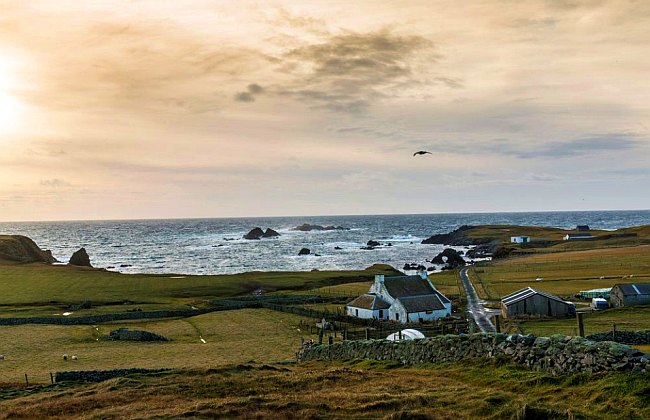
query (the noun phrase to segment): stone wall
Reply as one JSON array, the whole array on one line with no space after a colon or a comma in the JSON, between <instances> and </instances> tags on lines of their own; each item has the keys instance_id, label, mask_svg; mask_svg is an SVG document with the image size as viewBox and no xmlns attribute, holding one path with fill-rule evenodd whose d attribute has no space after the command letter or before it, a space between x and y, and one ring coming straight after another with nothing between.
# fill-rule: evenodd
<instances>
[{"instance_id":1,"label":"stone wall","mask_svg":"<svg viewBox=\"0 0 650 420\"><path fill-rule=\"evenodd\" d=\"M56 382L72 381L83 382L99 382L118 377L122 377L134 374L147 374L165 372L169 371L171 369L145 369L134 368L130 369L123 369L94 371L72 371L56 372L55 377Z\"/></svg>"},{"instance_id":2,"label":"stone wall","mask_svg":"<svg viewBox=\"0 0 650 420\"><path fill-rule=\"evenodd\" d=\"M395 342L384 340L371 340L347 341L331 345L316 345L302 348L297 355L298 361L303 362L313 360L346 360L358 358L376 360L395 360L407 365L426 363L453 362L473 358L490 357L503 357L525 366L530 369L559 374L578 372L592 372L618 370L650 372L650 356L623 344L608 342L594 342L578 337L553 336L549 338L530 335L482 334L468 335L448 335L418 340Z\"/></svg>"},{"instance_id":3,"label":"stone wall","mask_svg":"<svg viewBox=\"0 0 650 420\"><path fill-rule=\"evenodd\" d=\"M634 345L650 345L650 329L645 331L639 331L635 332L627 331L612 331L605 333L598 333L587 336L586 338L592 341L612 341L625 344Z\"/></svg>"},{"instance_id":4,"label":"stone wall","mask_svg":"<svg viewBox=\"0 0 650 420\"><path fill-rule=\"evenodd\" d=\"M71 317L36 317L14 318L0 318L0 326L13 325L38 324L69 325L91 325L101 323L123 320L166 318L178 318L191 317L215 311L218 309L205 309L203 310L172 310L129 312L87 316Z\"/></svg>"}]
</instances>

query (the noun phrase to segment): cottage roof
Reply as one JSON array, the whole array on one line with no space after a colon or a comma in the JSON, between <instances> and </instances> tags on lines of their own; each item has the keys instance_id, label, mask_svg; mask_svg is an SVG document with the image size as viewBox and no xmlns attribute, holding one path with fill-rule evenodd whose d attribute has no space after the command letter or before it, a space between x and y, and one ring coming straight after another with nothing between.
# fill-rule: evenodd
<instances>
[{"instance_id":1,"label":"cottage roof","mask_svg":"<svg viewBox=\"0 0 650 420\"><path fill-rule=\"evenodd\" d=\"M405 309L407 313L412 313L439 310L444 310L445 308L444 304L449 302L447 298L438 293L438 294L419 296L412 296L402 297L398 299Z\"/></svg>"},{"instance_id":2,"label":"cottage roof","mask_svg":"<svg viewBox=\"0 0 650 420\"><path fill-rule=\"evenodd\" d=\"M363 309L375 310L384 309L388 309L390 306L390 304L376 295L368 293L369 294L364 294L356 298L352 301L347 304L346 306L358 308Z\"/></svg>"},{"instance_id":3,"label":"cottage roof","mask_svg":"<svg viewBox=\"0 0 650 420\"><path fill-rule=\"evenodd\" d=\"M501 299L502 303L508 306L520 301L528 298L535 295L540 295L552 300L567 304L566 302L560 298L556 296L549 293L537 290L530 287L526 288L522 289L505 296Z\"/></svg>"},{"instance_id":4,"label":"cottage roof","mask_svg":"<svg viewBox=\"0 0 650 420\"><path fill-rule=\"evenodd\" d=\"M436 290L431 285L427 279L423 279L420 275L413 275L409 276L402 276L386 277L384 280L384 285L389 295L395 298L399 298L407 296L418 296L435 294Z\"/></svg>"},{"instance_id":5,"label":"cottage roof","mask_svg":"<svg viewBox=\"0 0 650 420\"><path fill-rule=\"evenodd\" d=\"M645 295L650 295L650 283L638 283L634 284L618 284L613 287L619 288L624 296Z\"/></svg>"}]
</instances>

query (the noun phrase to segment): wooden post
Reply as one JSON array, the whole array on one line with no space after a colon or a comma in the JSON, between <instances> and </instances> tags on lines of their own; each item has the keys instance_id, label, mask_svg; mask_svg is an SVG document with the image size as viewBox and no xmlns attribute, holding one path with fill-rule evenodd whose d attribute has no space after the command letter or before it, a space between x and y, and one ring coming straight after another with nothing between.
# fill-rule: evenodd
<instances>
[{"instance_id":1,"label":"wooden post","mask_svg":"<svg viewBox=\"0 0 650 420\"><path fill-rule=\"evenodd\" d=\"M365 339L368 340L369 338L369 330L367 327L365 330Z\"/></svg>"},{"instance_id":2,"label":"wooden post","mask_svg":"<svg viewBox=\"0 0 650 420\"><path fill-rule=\"evenodd\" d=\"M616 324L614 324L616 323L612 324L612 341L616 341Z\"/></svg>"},{"instance_id":3,"label":"wooden post","mask_svg":"<svg viewBox=\"0 0 650 420\"><path fill-rule=\"evenodd\" d=\"M577 318L579 335L580 337L584 337L584 328L583 317L583 313L579 312L577 314Z\"/></svg>"},{"instance_id":4,"label":"wooden post","mask_svg":"<svg viewBox=\"0 0 650 420\"><path fill-rule=\"evenodd\" d=\"M495 324L496 332L499 333L501 332L500 321L500 315L495 315Z\"/></svg>"},{"instance_id":5,"label":"wooden post","mask_svg":"<svg viewBox=\"0 0 650 420\"><path fill-rule=\"evenodd\" d=\"M401 342L402 339L402 330L399 330L398 333L398 337Z\"/></svg>"},{"instance_id":6,"label":"wooden post","mask_svg":"<svg viewBox=\"0 0 650 420\"><path fill-rule=\"evenodd\" d=\"M333 344L334 340L332 335L329 335L328 338L328 344L331 345Z\"/></svg>"},{"instance_id":7,"label":"wooden post","mask_svg":"<svg viewBox=\"0 0 650 420\"><path fill-rule=\"evenodd\" d=\"M24 377L25 375L26 386L29 387L28 376L25 372Z\"/></svg>"},{"instance_id":8,"label":"wooden post","mask_svg":"<svg viewBox=\"0 0 650 420\"><path fill-rule=\"evenodd\" d=\"M347 329L344 329L343 332L343 339L344 341L347 340Z\"/></svg>"},{"instance_id":9,"label":"wooden post","mask_svg":"<svg viewBox=\"0 0 650 420\"><path fill-rule=\"evenodd\" d=\"M54 384L54 377L51 371L50 373L51 383Z\"/></svg>"}]
</instances>

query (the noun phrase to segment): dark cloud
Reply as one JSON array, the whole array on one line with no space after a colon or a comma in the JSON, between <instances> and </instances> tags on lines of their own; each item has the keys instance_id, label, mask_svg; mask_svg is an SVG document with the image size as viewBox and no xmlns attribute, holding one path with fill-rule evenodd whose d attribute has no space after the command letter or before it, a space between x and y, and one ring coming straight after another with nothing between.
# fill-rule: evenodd
<instances>
[{"instance_id":1,"label":"dark cloud","mask_svg":"<svg viewBox=\"0 0 650 420\"><path fill-rule=\"evenodd\" d=\"M328 37L325 41L295 48L284 54L282 71L293 77L293 82L278 92L308 103L313 107L327 109L334 111L357 112L364 110L373 102L379 99L398 95L401 90L411 85L421 84L423 77L414 69L424 62L432 65L439 57L433 53L433 44L423 37L411 35L407 36L396 35L387 29L376 32L362 33L348 32Z\"/></svg>"},{"instance_id":2,"label":"dark cloud","mask_svg":"<svg viewBox=\"0 0 650 420\"><path fill-rule=\"evenodd\" d=\"M585 156L591 155L596 153L621 151L633 149L638 147L642 144L639 138L635 135L626 133L588 137L575 140L550 142L532 150L509 150L507 153L523 158L565 158Z\"/></svg>"},{"instance_id":3,"label":"dark cloud","mask_svg":"<svg viewBox=\"0 0 650 420\"><path fill-rule=\"evenodd\" d=\"M235 101L242 102L254 102L255 100L254 96L249 92L240 92L235 95Z\"/></svg>"},{"instance_id":4,"label":"dark cloud","mask_svg":"<svg viewBox=\"0 0 650 420\"><path fill-rule=\"evenodd\" d=\"M264 92L264 88L258 84L254 83L253 84L249 84L247 88L250 93L253 94L260 94Z\"/></svg>"}]
</instances>

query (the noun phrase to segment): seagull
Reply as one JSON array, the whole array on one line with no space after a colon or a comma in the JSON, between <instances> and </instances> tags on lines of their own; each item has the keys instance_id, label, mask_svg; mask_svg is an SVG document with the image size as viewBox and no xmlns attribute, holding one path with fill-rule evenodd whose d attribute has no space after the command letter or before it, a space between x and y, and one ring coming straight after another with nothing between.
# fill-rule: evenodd
<instances>
[{"instance_id":1,"label":"seagull","mask_svg":"<svg viewBox=\"0 0 650 420\"><path fill-rule=\"evenodd\" d=\"M414 156L419 155L432 154L432 153L428 151L421 150L416 152L412 155Z\"/></svg>"}]
</instances>

